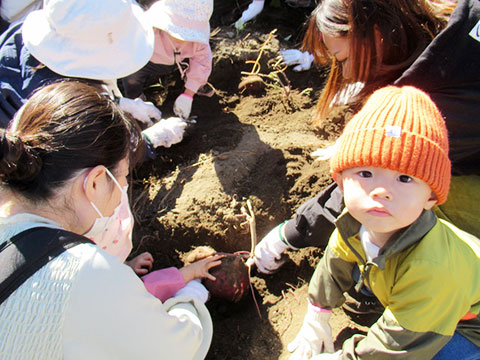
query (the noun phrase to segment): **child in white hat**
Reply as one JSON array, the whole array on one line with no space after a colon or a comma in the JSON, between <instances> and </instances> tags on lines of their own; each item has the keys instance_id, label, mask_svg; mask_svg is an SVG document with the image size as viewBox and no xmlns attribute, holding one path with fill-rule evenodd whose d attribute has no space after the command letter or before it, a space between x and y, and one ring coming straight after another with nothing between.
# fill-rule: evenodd
<instances>
[{"instance_id":1,"label":"child in white hat","mask_svg":"<svg viewBox=\"0 0 480 360\"><path fill-rule=\"evenodd\" d=\"M194 96L202 86L206 84L212 68L212 58L211 49L209 44L210 28L209 20L213 11L213 0L162 0L156 2L147 10L146 14L154 28L155 38L154 53L147 65L137 72L123 79L123 83L125 95L130 98L136 98L142 95L145 82L149 76L160 76L171 72L178 68L182 77L185 81L185 91L176 98L173 111L176 115L184 119L189 119Z\"/></svg>"},{"instance_id":2,"label":"child in white hat","mask_svg":"<svg viewBox=\"0 0 480 360\"><path fill-rule=\"evenodd\" d=\"M121 108L149 127L142 133L147 142L147 157L155 157L154 148L161 146L168 147L182 140L186 123L179 118L161 119L161 112L152 104L139 99L124 98L117 86L117 80L133 73L142 68L152 56L154 43L153 30L144 12L137 3L131 0L75 0L43 0L43 9L30 12L23 23L13 26L0 37L0 127L6 127L15 112L38 87L65 78L82 78L103 82L110 95L118 100ZM152 118L158 122L153 126Z\"/></svg>"}]
</instances>

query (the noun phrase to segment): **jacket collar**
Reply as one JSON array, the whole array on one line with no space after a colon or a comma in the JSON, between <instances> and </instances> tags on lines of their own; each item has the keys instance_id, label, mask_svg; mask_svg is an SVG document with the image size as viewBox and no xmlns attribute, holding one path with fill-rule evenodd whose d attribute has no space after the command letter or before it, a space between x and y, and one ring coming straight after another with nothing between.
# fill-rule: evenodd
<instances>
[{"instance_id":1,"label":"jacket collar","mask_svg":"<svg viewBox=\"0 0 480 360\"><path fill-rule=\"evenodd\" d=\"M409 226L399 230L394 234L380 250L378 256L373 261L380 269L384 269L386 260L419 242L433 227L436 224L437 218L432 210L424 210L417 220ZM349 240L352 236L357 236L359 232L361 225L357 220L353 218L351 214L346 211L334 222L341 236L352 251L362 260L361 256L354 249Z\"/></svg>"}]
</instances>

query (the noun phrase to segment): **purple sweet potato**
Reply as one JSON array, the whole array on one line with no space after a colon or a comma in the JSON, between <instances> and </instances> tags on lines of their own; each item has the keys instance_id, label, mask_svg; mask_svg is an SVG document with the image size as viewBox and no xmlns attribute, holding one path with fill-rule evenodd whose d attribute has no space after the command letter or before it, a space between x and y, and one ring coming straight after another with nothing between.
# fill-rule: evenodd
<instances>
[{"instance_id":1,"label":"purple sweet potato","mask_svg":"<svg viewBox=\"0 0 480 360\"><path fill-rule=\"evenodd\" d=\"M249 282L248 269L242 256L235 254L221 254L225 256L221 259L222 264L214 268L209 271L212 275L216 277L215 281L204 279L203 283L213 297L236 303L243 299L248 292L249 288Z\"/></svg>"}]
</instances>

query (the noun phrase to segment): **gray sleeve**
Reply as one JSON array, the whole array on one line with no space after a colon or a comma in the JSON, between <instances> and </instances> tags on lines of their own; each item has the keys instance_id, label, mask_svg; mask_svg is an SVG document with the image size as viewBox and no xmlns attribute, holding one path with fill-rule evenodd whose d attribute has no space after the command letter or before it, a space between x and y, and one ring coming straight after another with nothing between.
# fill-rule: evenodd
<instances>
[{"instance_id":1,"label":"gray sleeve","mask_svg":"<svg viewBox=\"0 0 480 360\"><path fill-rule=\"evenodd\" d=\"M386 311L370 329L366 335L355 335L344 342L342 352L341 359L383 360L386 359L398 360L403 359L430 359L447 344L451 337L431 332L420 333L408 330L399 325L389 311Z\"/></svg>"},{"instance_id":2,"label":"gray sleeve","mask_svg":"<svg viewBox=\"0 0 480 360\"><path fill-rule=\"evenodd\" d=\"M355 263L351 263L341 259L335 255L328 246L311 279L309 285L309 298L312 303L323 308L333 308L341 306L345 300L343 293L352 287L354 283L352 273Z\"/></svg>"}]
</instances>

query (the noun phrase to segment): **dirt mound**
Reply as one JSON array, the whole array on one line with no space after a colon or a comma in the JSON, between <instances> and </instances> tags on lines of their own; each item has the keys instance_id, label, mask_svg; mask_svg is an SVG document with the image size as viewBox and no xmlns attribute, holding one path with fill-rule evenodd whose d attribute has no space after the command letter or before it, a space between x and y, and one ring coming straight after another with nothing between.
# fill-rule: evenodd
<instances>
[{"instance_id":1,"label":"dirt mound","mask_svg":"<svg viewBox=\"0 0 480 360\"><path fill-rule=\"evenodd\" d=\"M181 257L196 246L207 245L223 252L250 251L250 236L248 226L240 215L247 198L252 202L256 219L258 239L262 238L271 228L291 217L301 204L331 183L328 162L314 161L310 153L335 138L341 125L325 128L323 138L313 132L310 122L325 74L316 69L298 74L288 69L279 75L278 61L279 49L293 47L293 42L285 40L291 34L271 29L255 30L254 26L238 34L232 27L225 26L217 29L213 34L211 42L214 55L213 72L209 81L217 91L213 97L196 97L192 111L198 121L182 142L167 149L160 149L156 160L144 164L133 173L132 206L136 222L134 233L135 253L150 251L155 259L155 268L182 265ZM212 314L214 325L214 339L207 359L274 359L287 357L286 345L293 339L300 327L306 307L307 283L321 254L321 249L309 248L289 253L290 259L276 275L253 274L252 281L259 306L261 319L251 295L237 304L213 300L207 304ZM147 97L158 105L167 117L182 84L176 73L145 90ZM334 332L344 338L360 328L337 311L333 324ZM264 87L239 91L238 86L244 77L241 73L253 71L263 79Z\"/></svg>"}]
</instances>

